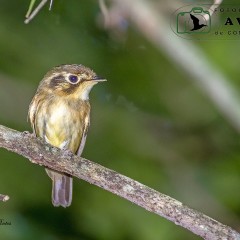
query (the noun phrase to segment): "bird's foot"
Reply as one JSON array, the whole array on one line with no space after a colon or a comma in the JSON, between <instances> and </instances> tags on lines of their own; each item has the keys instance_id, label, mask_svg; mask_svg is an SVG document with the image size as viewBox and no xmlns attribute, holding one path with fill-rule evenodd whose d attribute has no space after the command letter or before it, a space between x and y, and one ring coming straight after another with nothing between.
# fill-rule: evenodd
<instances>
[{"instance_id":1,"label":"bird's foot","mask_svg":"<svg viewBox=\"0 0 240 240\"><path fill-rule=\"evenodd\" d=\"M27 135L31 136L35 136L35 134L33 133L28 132L30 131L24 131L23 130L22 135L27 136Z\"/></svg>"},{"instance_id":2,"label":"bird's foot","mask_svg":"<svg viewBox=\"0 0 240 240\"><path fill-rule=\"evenodd\" d=\"M71 158L74 154L71 150L67 149L61 149L65 152L63 152L63 157L66 158Z\"/></svg>"}]
</instances>

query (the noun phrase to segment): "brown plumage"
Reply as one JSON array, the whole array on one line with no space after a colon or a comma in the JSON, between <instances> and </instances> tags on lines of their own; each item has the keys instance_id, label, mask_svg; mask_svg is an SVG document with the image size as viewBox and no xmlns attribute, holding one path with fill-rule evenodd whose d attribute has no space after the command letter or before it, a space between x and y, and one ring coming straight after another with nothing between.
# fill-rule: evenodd
<instances>
[{"instance_id":1,"label":"brown plumage","mask_svg":"<svg viewBox=\"0 0 240 240\"><path fill-rule=\"evenodd\" d=\"M85 144L88 129L90 122L90 105L88 100L88 96L91 89L95 84L101 81L106 81L103 79L99 79L93 71L82 65L72 64L70 65L61 65L54 68L47 73L39 85L37 91L30 104L28 116L33 130L36 136L43 138L47 142L56 147L63 149L68 149L76 154L81 155ZM52 191L52 202L54 206L60 206L67 207L71 204L72 198L72 177L69 175L57 172L46 168L47 173L52 180L53 184Z\"/></svg>"}]
</instances>

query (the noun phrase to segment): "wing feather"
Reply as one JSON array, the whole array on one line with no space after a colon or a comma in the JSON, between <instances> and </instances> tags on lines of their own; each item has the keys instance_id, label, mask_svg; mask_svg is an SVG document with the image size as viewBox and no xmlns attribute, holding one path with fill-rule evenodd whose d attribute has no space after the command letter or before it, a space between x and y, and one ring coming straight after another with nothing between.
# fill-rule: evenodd
<instances>
[{"instance_id":1,"label":"wing feather","mask_svg":"<svg viewBox=\"0 0 240 240\"><path fill-rule=\"evenodd\" d=\"M89 113L85 118L84 124L83 127L82 137L80 143L79 147L77 151L77 155L80 156L81 156L82 153L84 148L87 136L88 129L90 124L90 120Z\"/></svg>"},{"instance_id":2,"label":"wing feather","mask_svg":"<svg viewBox=\"0 0 240 240\"><path fill-rule=\"evenodd\" d=\"M32 100L29 107L28 115L28 119L30 122L31 126L33 130L33 132L36 136L36 116L39 106L40 99L37 93Z\"/></svg>"}]
</instances>

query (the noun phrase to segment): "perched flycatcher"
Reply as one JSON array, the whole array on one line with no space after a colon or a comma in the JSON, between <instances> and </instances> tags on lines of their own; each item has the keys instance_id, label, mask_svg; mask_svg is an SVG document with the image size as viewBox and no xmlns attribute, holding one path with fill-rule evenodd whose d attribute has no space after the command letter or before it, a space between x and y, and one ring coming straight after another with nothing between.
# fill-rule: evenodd
<instances>
[{"instance_id":1,"label":"perched flycatcher","mask_svg":"<svg viewBox=\"0 0 240 240\"><path fill-rule=\"evenodd\" d=\"M33 131L35 135L42 138L50 144L61 149L68 149L79 156L81 155L85 144L87 133L90 123L90 112L89 93L94 85L105 80L100 78L90 69L82 65L74 64L69 65L61 65L54 68L47 73L39 85L36 93L31 102L28 115ZM61 206L66 207L70 206L72 199L72 177L69 175L46 168L47 175L52 179L52 202L54 206Z\"/></svg>"}]
</instances>

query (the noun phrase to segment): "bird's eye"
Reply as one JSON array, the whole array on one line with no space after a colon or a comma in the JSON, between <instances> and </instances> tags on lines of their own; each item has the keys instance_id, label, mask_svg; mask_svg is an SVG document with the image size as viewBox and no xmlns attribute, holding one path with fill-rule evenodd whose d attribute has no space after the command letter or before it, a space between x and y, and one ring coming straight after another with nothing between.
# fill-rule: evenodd
<instances>
[{"instance_id":1,"label":"bird's eye","mask_svg":"<svg viewBox=\"0 0 240 240\"><path fill-rule=\"evenodd\" d=\"M70 75L68 78L71 83L77 83L78 81L78 76L74 75Z\"/></svg>"}]
</instances>

